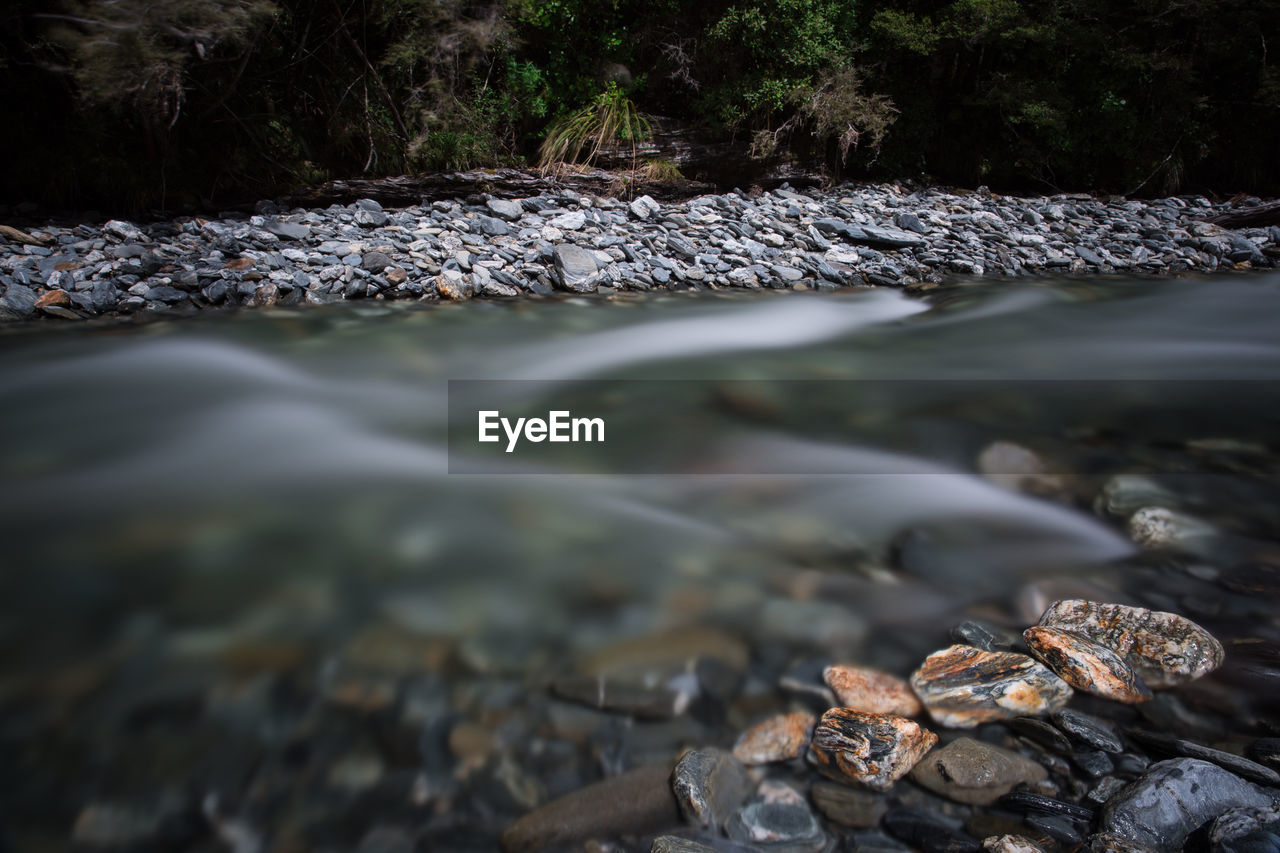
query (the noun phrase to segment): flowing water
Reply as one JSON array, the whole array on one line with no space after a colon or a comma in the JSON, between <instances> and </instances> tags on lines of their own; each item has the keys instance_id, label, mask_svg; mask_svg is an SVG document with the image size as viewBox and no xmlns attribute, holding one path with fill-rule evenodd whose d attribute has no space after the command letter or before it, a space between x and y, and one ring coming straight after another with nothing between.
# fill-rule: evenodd
<instances>
[{"instance_id":1,"label":"flowing water","mask_svg":"<svg viewBox=\"0 0 1280 853\"><path fill-rule=\"evenodd\" d=\"M1243 566L1274 565L1280 508L1277 474L1280 276L950 284L919 300L883 289L834 295L680 296L429 307L367 304L89 329L31 326L0 339L0 513L5 568L0 578L0 701L23 710L8 751L79 701L114 707L226 667L231 650L290 648L320 672L370 623L449 643L465 671L552 672L591 649L681 623L714 624L748 636L754 648L802 646L852 655L904 672L967 614L1023 625L1057 592L1100 590L1113 599L1192 606L1210 623L1228 615L1193 586ZM528 412L558 408L606 415L608 441L539 450L535 455L472 452L460 397L480 389ZM1144 555L1125 532L1124 516L1152 502L1198 518L1172 549ZM978 458L997 441L1035 451L1038 493L978 472ZM60 766L90 764L84 746L67 749ZM68 821L77 809L70 794L51 809Z\"/></svg>"}]
</instances>

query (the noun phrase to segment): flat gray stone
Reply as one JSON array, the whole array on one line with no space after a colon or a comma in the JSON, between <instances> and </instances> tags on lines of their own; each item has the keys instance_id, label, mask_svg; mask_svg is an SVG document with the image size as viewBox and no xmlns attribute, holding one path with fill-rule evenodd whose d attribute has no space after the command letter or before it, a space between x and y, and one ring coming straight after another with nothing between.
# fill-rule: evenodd
<instances>
[{"instance_id":1,"label":"flat gray stone","mask_svg":"<svg viewBox=\"0 0 1280 853\"><path fill-rule=\"evenodd\" d=\"M585 225L586 217L584 213L580 211L573 211L552 218L549 223L552 227L565 231L571 231L580 229Z\"/></svg>"},{"instance_id":2,"label":"flat gray stone","mask_svg":"<svg viewBox=\"0 0 1280 853\"><path fill-rule=\"evenodd\" d=\"M599 270L594 256L591 252L571 243L562 243L554 247L553 255L554 276L557 286L565 290L580 293L594 292L599 286Z\"/></svg>"},{"instance_id":3,"label":"flat gray stone","mask_svg":"<svg viewBox=\"0 0 1280 853\"><path fill-rule=\"evenodd\" d=\"M522 216L524 212L523 205L519 202L503 199L489 199L486 203L486 207L496 216L507 221L518 221Z\"/></svg>"},{"instance_id":4,"label":"flat gray stone","mask_svg":"<svg viewBox=\"0 0 1280 853\"><path fill-rule=\"evenodd\" d=\"M868 225L857 225L833 218L824 218L816 221L814 225L820 232L837 236L852 244L889 248L900 248L921 247L926 245L926 241L919 236L899 229Z\"/></svg>"},{"instance_id":5,"label":"flat gray stone","mask_svg":"<svg viewBox=\"0 0 1280 853\"><path fill-rule=\"evenodd\" d=\"M688 751L676 765L672 778L672 787L681 812L690 825L722 829L755 788L755 783L743 765L729 752L715 747Z\"/></svg>"},{"instance_id":6,"label":"flat gray stone","mask_svg":"<svg viewBox=\"0 0 1280 853\"><path fill-rule=\"evenodd\" d=\"M263 229L279 237L292 240L301 240L311 236L311 227L300 223L282 222L275 220L269 220L263 225Z\"/></svg>"},{"instance_id":7,"label":"flat gray stone","mask_svg":"<svg viewBox=\"0 0 1280 853\"><path fill-rule=\"evenodd\" d=\"M471 221L472 227L489 236L506 236L511 232L506 222L498 218L484 215L476 215Z\"/></svg>"},{"instance_id":8,"label":"flat gray stone","mask_svg":"<svg viewBox=\"0 0 1280 853\"><path fill-rule=\"evenodd\" d=\"M0 318L11 319L24 319L31 316L36 310L37 295L32 289L16 282L8 286L0 300Z\"/></svg>"}]
</instances>

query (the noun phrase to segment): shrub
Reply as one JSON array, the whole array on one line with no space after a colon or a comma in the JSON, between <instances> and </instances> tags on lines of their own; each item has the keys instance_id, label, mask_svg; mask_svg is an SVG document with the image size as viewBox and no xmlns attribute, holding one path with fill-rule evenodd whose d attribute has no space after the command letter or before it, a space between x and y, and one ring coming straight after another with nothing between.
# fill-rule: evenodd
<instances>
[{"instance_id":1,"label":"shrub","mask_svg":"<svg viewBox=\"0 0 1280 853\"><path fill-rule=\"evenodd\" d=\"M615 83L609 83L592 104L554 122L548 130L539 152L539 164L544 173L557 170L567 163L591 163L604 147L630 143L634 161L636 154L636 143L648 137L652 129L652 122L649 116L639 111L635 104L621 92Z\"/></svg>"}]
</instances>

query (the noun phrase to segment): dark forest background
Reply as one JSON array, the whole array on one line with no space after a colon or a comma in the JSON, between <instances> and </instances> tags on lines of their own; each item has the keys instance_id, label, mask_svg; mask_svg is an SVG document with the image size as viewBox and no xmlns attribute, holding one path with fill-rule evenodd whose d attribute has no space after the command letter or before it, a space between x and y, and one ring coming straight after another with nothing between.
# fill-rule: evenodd
<instances>
[{"instance_id":1,"label":"dark forest background","mask_svg":"<svg viewBox=\"0 0 1280 853\"><path fill-rule=\"evenodd\" d=\"M913 178L1007 190L1083 190L1150 195L1175 192L1280 193L1280 1L1266 0L741 0L117 0L16 0L0 16L0 91L6 119L0 138L3 201L135 209L205 205L279 194L330 179L533 163L549 123L593 103L633 101L640 111L768 157L810 157L832 177Z\"/></svg>"}]
</instances>

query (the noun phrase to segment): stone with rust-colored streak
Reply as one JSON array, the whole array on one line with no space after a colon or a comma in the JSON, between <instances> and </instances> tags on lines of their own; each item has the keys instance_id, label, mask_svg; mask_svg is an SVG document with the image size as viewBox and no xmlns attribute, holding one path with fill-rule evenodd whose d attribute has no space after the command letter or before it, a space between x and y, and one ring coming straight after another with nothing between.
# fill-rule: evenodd
<instances>
[{"instance_id":1,"label":"stone with rust-colored streak","mask_svg":"<svg viewBox=\"0 0 1280 853\"><path fill-rule=\"evenodd\" d=\"M1224 659L1223 646L1201 626L1177 614L1130 606L1075 599L1055 601L1044 612L1038 624L1083 636L1118 653L1151 689L1174 687L1196 679L1217 668Z\"/></svg>"},{"instance_id":2,"label":"stone with rust-colored streak","mask_svg":"<svg viewBox=\"0 0 1280 853\"><path fill-rule=\"evenodd\" d=\"M809 761L825 775L836 780L860 785L875 790L886 790L898 779L905 775L937 741L937 736L911 720L897 715L867 713L846 708L833 708L824 713L815 729L808 755Z\"/></svg>"},{"instance_id":3,"label":"stone with rust-colored streak","mask_svg":"<svg viewBox=\"0 0 1280 853\"><path fill-rule=\"evenodd\" d=\"M1085 637L1057 629L1034 625L1024 632L1024 638L1033 655L1042 661L1060 677L1074 688L1100 696L1129 704L1143 702L1152 698L1151 691L1137 674L1116 652Z\"/></svg>"},{"instance_id":4,"label":"stone with rust-colored streak","mask_svg":"<svg viewBox=\"0 0 1280 853\"><path fill-rule=\"evenodd\" d=\"M753 765L784 761L799 757L807 744L816 720L815 716L806 711L771 717L746 730L739 738L733 750L733 755L744 764Z\"/></svg>"},{"instance_id":5,"label":"stone with rust-colored streak","mask_svg":"<svg viewBox=\"0 0 1280 853\"><path fill-rule=\"evenodd\" d=\"M921 713L921 705L905 680L877 669L844 665L832 665L824 670L824 680L836 695L841 706L870 713L913 716Z\"/></svg>"},{"instance_id":6,"label":"stone with rust-colored streak","mask_svg":"<svg viewBox=\"0 0 1280 853\"><path fill-rule=\"evenodd\" d=\"M1070 686L1041 663L1026 655L1012 652L990 652L963 645L954 645L930 655L910 679L911 685L933 719L942 725L954 728L971 728L983 723L1021 716L1034 716L1054 711L1065 705L1073 694Z\"/></svg>"}]
</instances>

